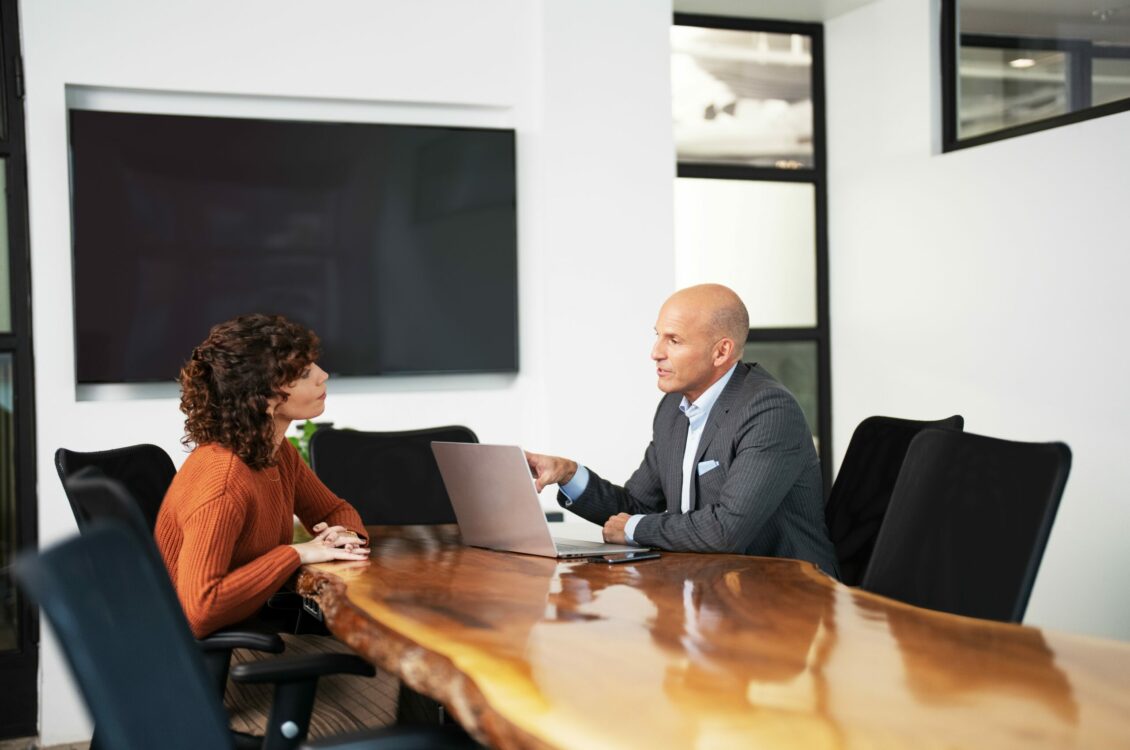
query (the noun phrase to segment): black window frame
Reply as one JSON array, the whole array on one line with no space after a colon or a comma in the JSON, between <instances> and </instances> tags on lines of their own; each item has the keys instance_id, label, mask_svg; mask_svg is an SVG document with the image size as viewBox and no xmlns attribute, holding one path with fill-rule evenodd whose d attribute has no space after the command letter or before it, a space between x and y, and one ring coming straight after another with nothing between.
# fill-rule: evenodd
<instances>
[{"instance_id":1,"label":"black window frame","mask_svg":"<svg viewBox=\"0 0 1130 750\"><path fill-rule=\"evenodd\" d=\"M816 294L817 312L815 327L750 328L746 343L817 342L818 414L816 429L820 437L819 451L825 494L830 490L832 479L832 410L830 317L829 312L827 163L826 154L824 45L823 24L696 14L674 13L672 25L780 34L807 35L811 41L812 69L811 92L813 112L813 166L794 168L677 161L677 178L727 179L748 181L805 183L813 185L815 208Z\"/></svg>"},{"instance_id":2,"label":"black window frame","mask_svg":"<svg viewBox=\"0 0 1130 750\"><path fill-rule=\"evenodd\" d=\"M1 93L6 126L0 136L0 154L6 165L6 200L8 224L11 332L0 334L0 353L12 355L13 377L14 461L17 510L17 551L37 548L37 520L34 400L30 291L30 257L27 220L26 148L23 97L23 74L16 0L0 0L0 26L2 30ZM15 651L0 653L0 684L4 684L4 700L0 701L0 738L35 736L38 732L38 691L39 631L38 608L20 591L18 617L19 635Z\"/></svg>"},{"instance_id":3,"label":"black window frame","mask_svg":"<svg viewBox=\"0 0 1130 750\"><path fill-rule=\"evenodd\" d=\"M1003 49L1038 49L1064 51L1069 54L1069 93L1074 111L1029 123L1022 124L963 139L958 137L958 85L959 81L958 8L959 0L941 0L940 13L942 100L942 149L944 153L1030 134L1130 110L1130 98L1098 105L1090 105L1092 61L1097 58L1128 59L1086 39L1025 37L1004 35L961 34L961 43L969 42L968 46ZM1075 109L1077 105L1083 103L1085 108Z\"/></svg>"}]
</instances>

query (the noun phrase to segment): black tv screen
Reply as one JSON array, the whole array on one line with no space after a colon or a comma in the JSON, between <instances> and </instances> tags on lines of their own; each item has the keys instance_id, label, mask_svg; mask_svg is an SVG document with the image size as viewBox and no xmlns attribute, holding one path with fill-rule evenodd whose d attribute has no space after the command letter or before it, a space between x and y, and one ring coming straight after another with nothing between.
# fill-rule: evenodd
<instances>
[{"instance_id":1,"label":"black tv screen","mask_svg":"<svg viewBox=\"0 0 1130 750\"><path fill-rule=\"evenodd\" d=\"M132 383L171 380L212 325L248 312L280 313L313 329L323 341L322 366L331 373L350 376L420 373L514 372L518 369L515 140L513 130L181 116L74 110L70 112L77 379L79 383Z\"/></svg>"}]
</instances>

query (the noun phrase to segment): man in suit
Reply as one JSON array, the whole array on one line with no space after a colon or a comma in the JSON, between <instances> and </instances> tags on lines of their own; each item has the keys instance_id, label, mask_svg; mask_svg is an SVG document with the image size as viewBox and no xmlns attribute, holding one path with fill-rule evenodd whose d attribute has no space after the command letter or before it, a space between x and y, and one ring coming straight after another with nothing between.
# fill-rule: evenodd
<instances>
[{"instance_id":1,"label":"man in suit","mask_svg":"<svg viewBox=\"0 0 1130 750\"><path fill-rule=\"evenodd\" d=\"M527 458L539 491L550 484L559 484L558 503L602 527L606 542L629 543L675 551L722 552L795 558L814 562L830 575L837 575L836 557L825 524L820 464L803 414L793 395L759 366L740 362L749 325L746 307L732 290L718 284L690 287L673 294L660 309L651 357L656 363L659 389L664 392L653 421L653 435L641 464L622 488L566 458L527 453Z\"/></svg>"}]
</instances>

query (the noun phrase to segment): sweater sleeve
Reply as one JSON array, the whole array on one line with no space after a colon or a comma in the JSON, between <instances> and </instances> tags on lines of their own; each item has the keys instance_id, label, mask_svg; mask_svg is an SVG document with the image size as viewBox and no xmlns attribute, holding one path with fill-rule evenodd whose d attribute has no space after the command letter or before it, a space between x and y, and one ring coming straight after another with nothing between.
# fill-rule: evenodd
<instances>
[{"instance_id":1,"label":"sweater sleeve","mask_svg":"<svg viewBox=\"0 0 1130 750\"><path fill-rule=\"evenodd\" d=\"M183 541L176 571L176 589L194 636L202 637L222 627L242 620L257 612L299 566L299 554L288 545L280 545L240 567L229 571L236 542L242 528L243 513L238 503L226 502L224 496L197 507L183 522Z\"/></svg>"},{"instance_id":2,"label":"sweater sleeve","mask_svg":"<svg viewBox=\"0 0 1130 750\"><path fill-rule=\"evenodd\" d=\"M354 507L334 494L301 459L296 450L288 442L284 441L280 458L288 464L289 469L295 473L295 513L309 532L317 523L324 522L331 526L340 525L357 533L359 537L367 541L368 537L363 521Z\"/></svg>"}]
</instances>

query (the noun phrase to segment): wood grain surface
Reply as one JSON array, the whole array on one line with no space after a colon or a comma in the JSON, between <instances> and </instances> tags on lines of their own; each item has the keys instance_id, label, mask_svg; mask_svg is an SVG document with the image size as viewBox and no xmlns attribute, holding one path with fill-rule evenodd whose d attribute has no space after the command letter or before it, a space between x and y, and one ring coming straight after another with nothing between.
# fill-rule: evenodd
<instances>
[{"instance_id":1,"label":"wood grain surface","mask_svg":"<svg viewBox=\"0 0 1130 750\"><path fill-rule=\"evenodd\" d=\"M463 547L454 526L371 527L372 560L307 566L299 576L299 592L318 600L330 629L348 645L417 690L441 701L478 740L498 748L735 748L1130 747L1130 645L931 612L843 586L807 562L739 556L665 553L661 559L621 565L564 561Z\"/></svg>"}]
</instances>

